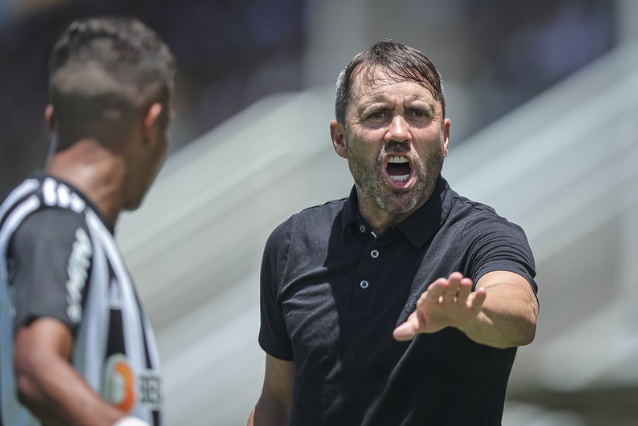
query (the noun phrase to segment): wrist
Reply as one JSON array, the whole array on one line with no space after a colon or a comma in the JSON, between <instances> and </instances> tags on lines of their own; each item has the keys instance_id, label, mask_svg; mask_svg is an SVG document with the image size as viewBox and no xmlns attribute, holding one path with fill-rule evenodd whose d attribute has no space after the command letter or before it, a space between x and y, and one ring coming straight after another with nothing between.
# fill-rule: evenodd
<instances>
[{"instance_id":1,"label":"wrist","mask_svg":"<svg viewBox=\"0 0 638 426\"><path fill-rule=\"evenodd\" d=\"M130 416L128 416L120 419L115 423L111 426L150 426L148 423L138 418Z\"/></svg>"}]
</instances>

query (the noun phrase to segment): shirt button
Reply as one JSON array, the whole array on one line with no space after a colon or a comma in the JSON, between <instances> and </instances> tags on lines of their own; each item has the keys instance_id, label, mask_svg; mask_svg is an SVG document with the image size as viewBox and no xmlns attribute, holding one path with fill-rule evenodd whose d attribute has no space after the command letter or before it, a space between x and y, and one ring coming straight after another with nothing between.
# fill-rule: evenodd
<instances>
[{"instance_id":1,"label":"shirt button","mask_svg":"<svg viewBox=\"0 0 638 426\"><path fill-rule=\"evenodd\" d=\"M362 289L366 289L370 286L369 285L368 281L364 280L360 282L360 286Z\"/></svg>"},{"instance_id":2,"label":"shirt button","mask_svg":"<svg viewBox=\"0 0 638 426\"><path fill-rule=\"evenodd\" d=\"M360 232L364 233L366 230L365 226L364 225L360 225Z\"/></svg>"},{"instance_id":3,"label":"shirt button","mask_svg":"<svg viewBox=\"0 0 638 426\"><path fill-rule=\"evenodd\" d=\"M371 251L371 257L376 259L377 257L378 259L379 254L378 249L377 251L376 249Z\"/></svg>"}]
</instances>

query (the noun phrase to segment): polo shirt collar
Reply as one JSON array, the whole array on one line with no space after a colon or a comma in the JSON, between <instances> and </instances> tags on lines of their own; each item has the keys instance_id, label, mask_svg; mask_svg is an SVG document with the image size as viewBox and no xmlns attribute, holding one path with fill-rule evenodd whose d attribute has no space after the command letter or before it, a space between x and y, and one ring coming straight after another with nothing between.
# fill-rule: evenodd
<instances>
[{"instance_id":1,"label":"polo shirt collar","mask_svg":"<svg viewBox=\"0 0 638 426\"><path fill-rule=\"evenodd\" d=\"M444 199L448 186L446 181L440 176L434 190L427 202L407 218L395 226L415 247L422 248L436 233L440 228L450 209L444 209Z\"/></svg>"},{"instance_id":2,"label":"polo shirt collar","mask_svg":"<svg viewBox=\"0 0 638 426\"><path fill-rule=\"evenodd\" d=\"M422 248L440 228L446 217L449 212L449 206L446 207L444 200L449 188L447 182L444 178L439 177L433 193L425 204L403 221L394 227L400 231L411 244L418 248ZM359 215L356 188L353 186L344 208L343 214L342 233L344 236L347 229L356 224L357 228L362 225L370 227Z\"/></svg>"},{"instance_id":3,"label":"polo shirt collar","mask_svg":"<svg viewBox=\"0 0 638 426\"><path fill-rule=\"evenodd\" d=\"M354 185L351 190L350 194L345 204L343 212L342 229L342 236L343 238L346 234L347 229L356 224L358 227L366 221L359 217L358 202L356 190Z\"/></svg>"}]
</instances>

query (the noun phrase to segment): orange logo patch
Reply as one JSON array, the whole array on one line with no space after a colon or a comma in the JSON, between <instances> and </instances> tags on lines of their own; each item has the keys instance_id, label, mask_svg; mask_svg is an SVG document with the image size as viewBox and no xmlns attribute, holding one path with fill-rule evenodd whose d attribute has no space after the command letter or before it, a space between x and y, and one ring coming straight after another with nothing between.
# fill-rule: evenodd
<instances>
[{"instance_id":1,"label":"orange logo patch","mask_svg":"<svg viewBox=\"0 0 638 426\"><path fill-rule=\"evenodd\" d=\"M135 375L125 356L121 354L116 354L108 358L105 364L102 387L102 395L107 401L119 409L129 413L135 405L136 401L136 390Z\"/></svg>"}]
</instances>

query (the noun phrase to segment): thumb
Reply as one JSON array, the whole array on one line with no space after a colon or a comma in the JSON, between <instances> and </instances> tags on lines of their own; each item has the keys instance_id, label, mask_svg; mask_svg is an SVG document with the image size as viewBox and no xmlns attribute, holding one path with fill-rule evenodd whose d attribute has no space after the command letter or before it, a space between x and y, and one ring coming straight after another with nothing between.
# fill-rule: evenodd
<instances>
[{"instance_id":1,"label":"thumb","mask_svg":"<svg viewBox=\"0 0 638 426\"><path fill-rule=\"evenodd\" d=\"M398 341L408 341L414 338L420 326L420 321L416 311L414 311L404 323L400 325L395 329L393 333L393 337Z\"/></svg>"}]
</instances>

